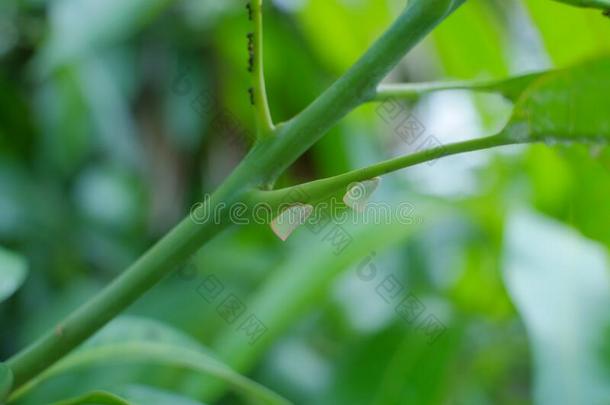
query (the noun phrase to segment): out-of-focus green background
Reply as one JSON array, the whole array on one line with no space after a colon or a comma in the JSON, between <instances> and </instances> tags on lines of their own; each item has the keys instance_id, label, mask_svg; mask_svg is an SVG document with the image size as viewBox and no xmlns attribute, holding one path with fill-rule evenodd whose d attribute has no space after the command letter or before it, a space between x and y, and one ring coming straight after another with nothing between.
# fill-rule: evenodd
<instances>
[{"instance_id":1,"label":"out-of-focus green background","mask_svg":"<svg viewBox=\"0 0 610 405\"><path fill-rule=\"evenodd\" d=\"M186 270L168 277L134 305L117 328L130 333L152 319L191 336L236 370L299 404L610 404L610 288L607 249L610 244L610 158L604 147L539 145L478 152L444 159L386 176L374 199L395 206L406 203L413 208L411 223L344 225L353 242L339 254L323 235L303 227L284 244L264 225L237 226L201 249ZM254 128L248 94L247 34L251 29L243 0L1 0L0 11L0 359L6 359L99 291L180 220L203 195L213 191L247 151ZM404 59L387 80L393 82L490 78L570 65L610 52L610 21L598 12L572 8L546 0L471 0ZM265 6L265 70L271 111L277 123L299 112L354 62L404 7L404 0L267 0ZM110 359L45 380L18 402L26 404L49 403L97 388L117 390L146 404L240 403L244 400L218 381L164 365L114 364ZM350 114L280 179L279 186L332 175L413 150L396 131L397 123L373 103ZM402 106L425 127L425 137L444 143L492 133L506 122L511 106L496 96L447 91ZM240 319L230 323L217 308L227 296L235 297L246 307ZM252 313L266 329L253 343L239 325ZM211 276L224 287L214 300L202 290ZM406 313L399 310L401 301L410 305Z\"/></svg>"}]
</instances>

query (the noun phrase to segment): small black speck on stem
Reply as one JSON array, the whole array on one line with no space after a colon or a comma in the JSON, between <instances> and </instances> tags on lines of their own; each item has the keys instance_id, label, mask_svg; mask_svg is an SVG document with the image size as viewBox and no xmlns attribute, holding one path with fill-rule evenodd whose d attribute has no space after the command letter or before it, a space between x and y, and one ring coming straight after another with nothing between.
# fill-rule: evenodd
<instances>
[{"instance_id":1,"label":"small black speck on stem","mask_svg":"<svg viewBox=\"0 0 610 405\"><path fill-rule=\"evenodd\" d=\"M250 101L251 105L255 106L254 90L251 86L248 90L248 92L250 96Z\"/></svg>"},{"instance_id":2,"label":"small black speck on stem","mask_svg":"<svg viewBox=\"0 0 610 405\"><path fill-rule=\"evenodd\" d=\"M248 72L253 72L254 64L254 33L251 32L247 34L248 42L248 56L249 54L248 61Z\"/></svg>"},{"instance_id":3,"label":"small black speck on stem","mask_svg":"<svg viewBox=\"0 0 610 405\"><path fill-rule=\"evenodd\" d=\"M251 22L253 19L253 15L251 2L248 2L246 5L246 6L248 13L248 18Z\"/></svg>"}]
</instances>

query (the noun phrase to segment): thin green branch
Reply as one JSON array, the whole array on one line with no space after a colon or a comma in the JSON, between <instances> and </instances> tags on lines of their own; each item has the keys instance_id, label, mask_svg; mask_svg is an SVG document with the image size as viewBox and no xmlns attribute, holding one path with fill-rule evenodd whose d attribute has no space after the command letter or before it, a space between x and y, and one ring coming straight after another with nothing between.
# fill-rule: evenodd
<instances>
[{"instance_id":1,"label":"thin green branch","mask_svg":"<svg viewBox=\"0 0 610 405\"><path fill-rule=\"evenodd\" d=\"M462 153L487 149L500 146L519 143L514 139L500 134L487 137L454 143L425 150L412 154L392 159L339 175L273 191L257 191L250 194L251 201L266 203L271 209L276 209L282 204L293 202L306 203L312 204L325 199L334 194L339 190L345 190L352 183L366 180L425 162L433 161L442 157ZM286 201L289 196L301 197L298 201Z\"/></svg>"},{"instance_id":2,"label":"thin green branch","mask_svg":"<svg viewBox=\"0 0 610 405\"><path fill-rule=\"evenodd\" d=\"M256 112L258 136L259 139L267 137L273 134L274 126L268 104L264 74L263 47L263 0L250 0L249 7L250 18L253 20L254 28L253 32L248 35L249 42L248 46L249 52L249 68L252 74L251 83L251 97Z\"/></svg>"},{"instance_id":3,"label":"thin green branch","mask_svg":"<svg viewBox=\"0 0 610 405\"><path fill-rule=\"evenodd\" d=\"M385 101L392 98L411 99L417 99L424 95L434 92L453 90L463 90L487 92L497 92L497 86L501 81L489 80L469 80L467 81L439 82L407 83L401 84L383 84L378 87L376 94L370 101Z\"/></svg>"},{"instance_id":4,"label":"thin green branch","mask_svg":"<svg viewBox=\"0 0 610 405\"><path fill-rule=\"evenodd\" d=\"M375 95L371 97L368 101L382 102L394 98L411 100L415 100L427 94L440 91L463 90L480 92L497 93L501 94L509 99L514 100L519 97L526 88L535 80L547 72L539 72L529 74L501 79L484 80L486 79L443 82L406 83L402 84L383 84L378 87Z\"/></svg>"}]
</instances>

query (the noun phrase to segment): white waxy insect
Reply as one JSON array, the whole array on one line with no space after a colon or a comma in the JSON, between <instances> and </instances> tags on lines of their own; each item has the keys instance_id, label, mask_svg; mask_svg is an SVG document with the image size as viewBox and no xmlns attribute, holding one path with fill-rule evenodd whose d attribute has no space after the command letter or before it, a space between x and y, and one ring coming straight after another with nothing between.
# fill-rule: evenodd
<instances>
[{"instance_id":1,"label":"white waxy insect","mask_svg":"<svg viewBox=\"0 0 610 405\"><path fill-rule=\"evenodd\" d=\"M273 231L282 241L286 241L291 234L300 226L304 224L313 211L313 205L297 203L283 210L271 223L271 227Z\"/></svg>"},{"instance_id":2,"label":"white waxy insect","mask_svg":"<svg viewBox=\"0 0 610 405\"><path fill-rule=\"evenodd\" d=\"M363 212L365 209L368 202L375 191L378 187L381 180L378 176L374 178L360 182L356 182L349 185L346 193L343 198L343 202L349 207L358 212Z\"/></svg>"}]
</instances>

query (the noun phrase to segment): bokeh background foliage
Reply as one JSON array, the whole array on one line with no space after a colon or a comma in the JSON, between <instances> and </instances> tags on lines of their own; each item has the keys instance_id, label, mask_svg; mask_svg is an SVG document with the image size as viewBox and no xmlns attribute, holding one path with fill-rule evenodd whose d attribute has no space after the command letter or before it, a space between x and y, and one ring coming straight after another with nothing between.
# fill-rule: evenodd
<instances>
[{"instance_id":1,"label":"bokeh background foliage","mask_svg":"<svg viewBox=\"0 0 610 405\"><path fill-rule=\"evenodd\" d=\"M610 297L607 249L610 244L610 155L605 147L563 144L507 148L452 157L386 177L375 199L395 206L406 201L414 207L413 224L394 223L345 225L354 242L339 255L317 234L301 228L284 244L262 225L237 226L201 249L188 269L168 277L73 357L80 365L46 377L15 403L50 403L102 388L141 404L239 403L254 400L237 375L215 374L179 361L187 348L198 353L194 358L223 363L296 403L404 404L610 404ZM252 142L253 125L248 93L246 34L251 30L242 0L3 0L0 7L0 354L6 359L100 289L164 233L231 171ZM501 77L555 67L566 67L610 53L610 20L593 11L576 9L546 0L470 0L408 56L387 80L395 82ZM274 120L284 121L300 111L355 61L405 5L403 0L274 0L265 4L265 60L268 91ZM280 185L336 174L411 150L372 104L351 113L280 180ZM444 143L495 132L507 121L511 107L499 97L447 91L403 106L424 125L426 132ZM212 274L265 325L266 331L253 345L200 294L200 283ZM375 290L391 274L444 325L444 333L433 342L416 324L409 324ZM117 342L164 351L125 362L121 350L106 346ZM357 276L365 264L378 270L373 282ZM230 116L229 123L219 124L218 115Z\"/></svg>"}]
</instances>

